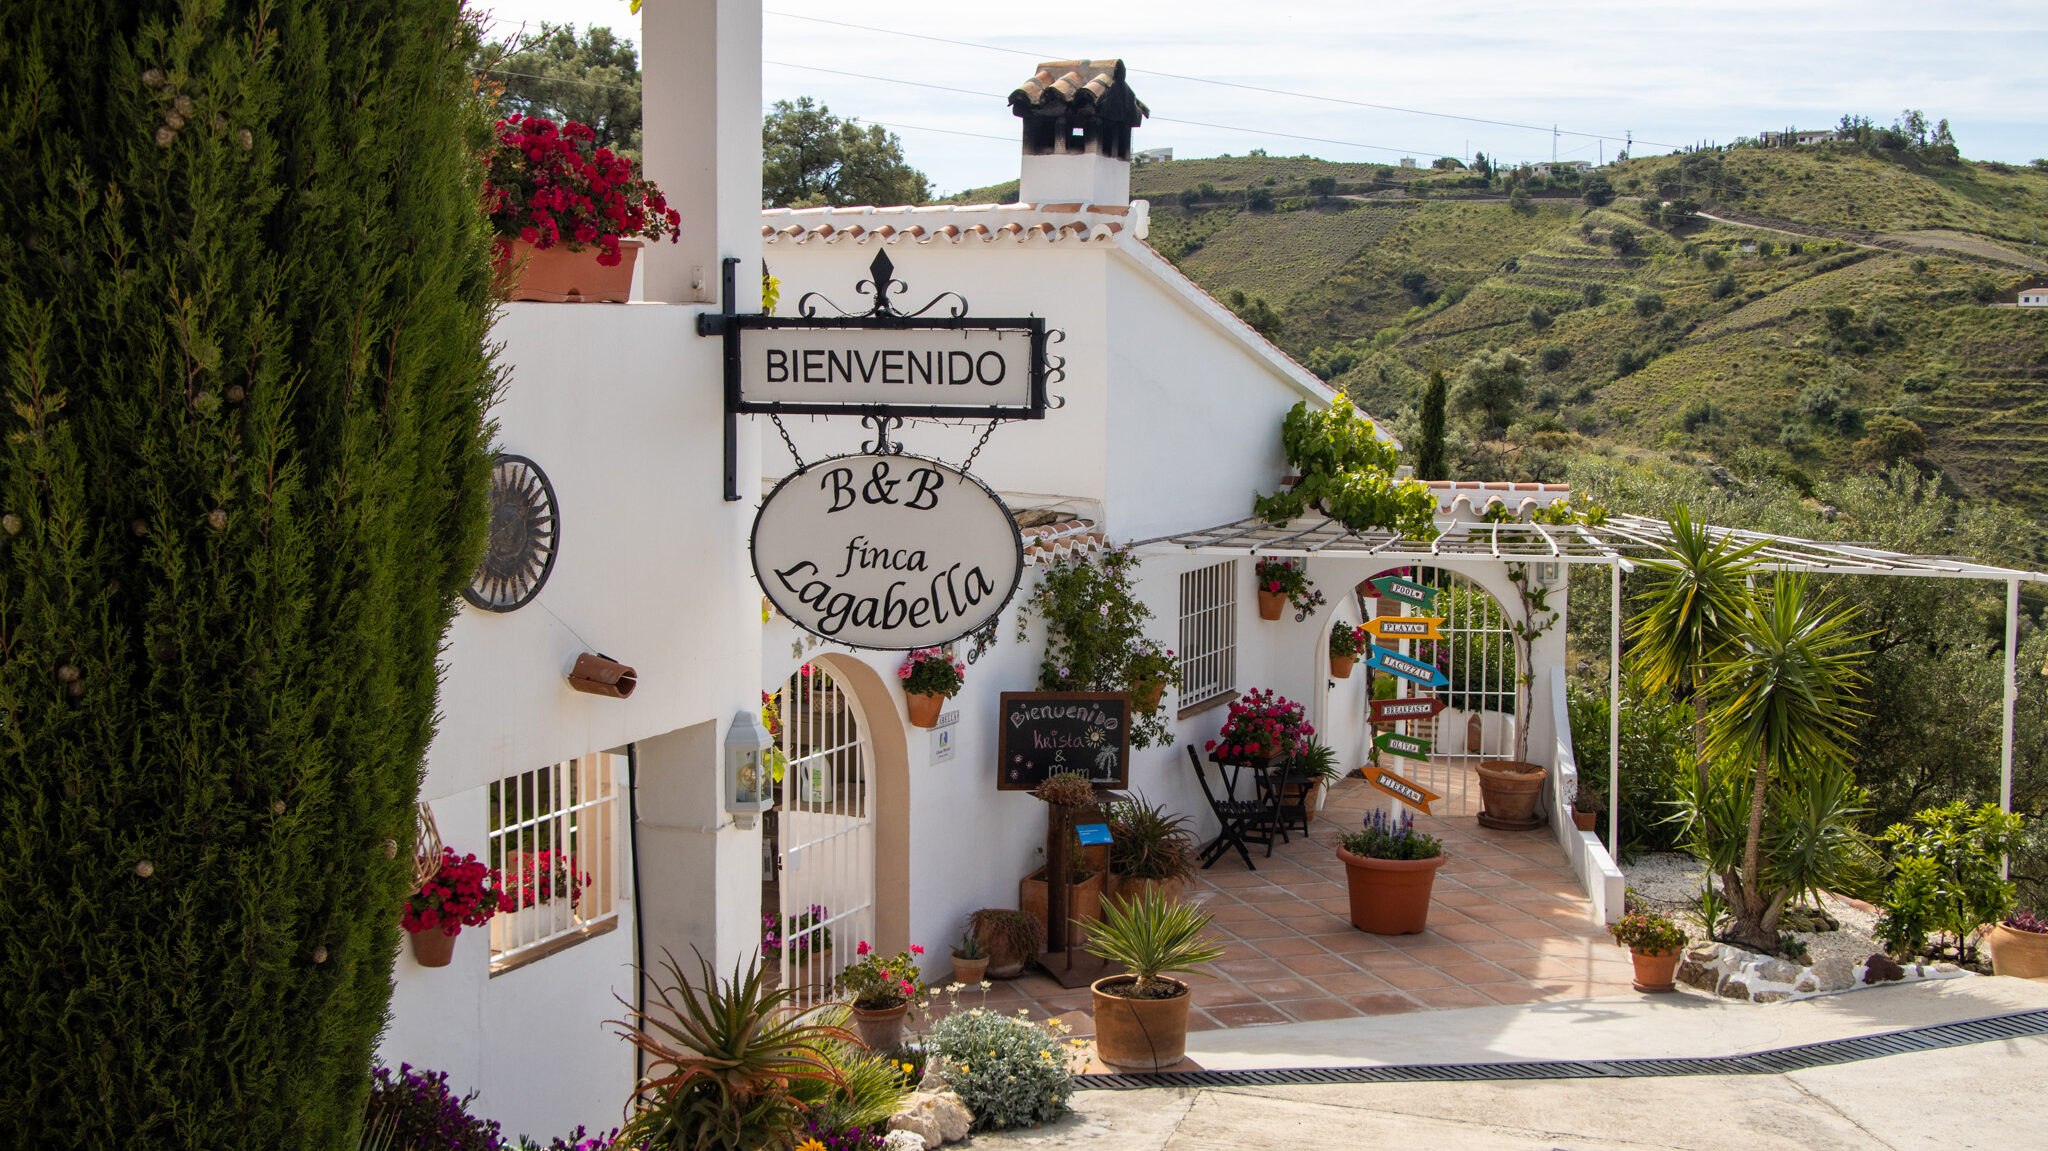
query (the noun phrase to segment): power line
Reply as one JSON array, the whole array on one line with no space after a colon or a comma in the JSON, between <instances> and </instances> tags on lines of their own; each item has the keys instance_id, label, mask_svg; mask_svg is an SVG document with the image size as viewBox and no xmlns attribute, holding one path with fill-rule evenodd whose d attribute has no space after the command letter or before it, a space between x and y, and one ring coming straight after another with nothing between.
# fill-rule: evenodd
<instances>
[{"instance_id":1,"label":"power line","mask_svg":"<svg viewBox=\"0 0 2048 1151\"><path fill-rule=\"evenodd\" d=\"M1132 73L1335 104L1532 131L1604 140L1623 139L1604 134L1552 128L1529 124L1374 103L1363 101L1141 68L1129 68ZM803 21L997 52L1043 60L1054 54L1028 51L780 11L764 9L764 14ZM1684 146L1645 140L1646 145L1678 149Z\"/></svg>"}]
</instances>

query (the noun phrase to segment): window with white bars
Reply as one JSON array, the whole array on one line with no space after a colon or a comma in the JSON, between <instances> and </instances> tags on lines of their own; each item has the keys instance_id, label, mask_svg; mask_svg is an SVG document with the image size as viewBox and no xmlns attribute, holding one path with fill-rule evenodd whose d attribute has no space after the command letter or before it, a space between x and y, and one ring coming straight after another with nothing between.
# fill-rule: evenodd
<instances>
[{"instance_id":1,"label":"window with white bars","mask_svg":"<svg viewBox=\"0 0 2048 1151\"><path fill-rule=\"evenodd\" d=\"M490 922L492 974L547 955L616 926L620 876L615 816L617 785L623 774L623 755L595 753L505 778L488 785L489 864L500 871L505 897L502 909Z\"/></svg>"},{"instance_id":2,"label":"window with white bars","mask_svg":"<svg viewBox=\"0 0 2048 1151\"><path fill-rule=\"evenodd\" d=\"M1183 573L1180 578L1178 633L1179 666L1182 678L1181 706L1191 706L1235 690L1235 654L1237 587L1237 561L1231 560Z\"/></svg>"}]
</instances>

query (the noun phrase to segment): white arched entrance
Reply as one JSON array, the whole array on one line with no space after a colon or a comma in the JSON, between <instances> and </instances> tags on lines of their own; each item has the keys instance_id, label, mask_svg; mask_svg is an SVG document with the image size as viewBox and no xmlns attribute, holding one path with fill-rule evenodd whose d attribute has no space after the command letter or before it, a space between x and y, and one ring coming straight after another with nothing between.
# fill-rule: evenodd
<instances>
[{"instance_id":1,"label":"white arched entrance","mask_svg":"<svg viewBox=\"0 0 2048 1151\"><path fill-rule=\"evenodd\" d=\"M824 997L834 977L855 959L856 944L876 939L874 798L870 784L868 740L850 695L825 663L806 663L773 690L767 710L777 737L781 774L778 803L763 832L764 941L772 952L779 942L782 985L797 987L809 1001Z\"/></svg>"}]
</instances>

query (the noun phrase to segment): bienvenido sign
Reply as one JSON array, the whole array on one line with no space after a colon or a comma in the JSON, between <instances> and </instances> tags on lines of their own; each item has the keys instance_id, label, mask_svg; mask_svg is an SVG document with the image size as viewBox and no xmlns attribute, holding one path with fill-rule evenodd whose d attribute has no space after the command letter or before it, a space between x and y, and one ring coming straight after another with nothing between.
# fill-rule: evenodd
<instances>
[{"instance_id":1,"label":"bienvenido sign","mask_svg":"<svg viewBox=\"0 0 2048 1151\"><path fill-rule=\"evenodd\" d=\"M864 454L827 458L781 480L764 502L755 519L751 549L756 578L776 609L802 629L848 646L895 650L937 646L970 634L998 616L1022 580L1023 558L1017 526L1005 504L977 479L935 460L909 455Z\"/></svg>"},{"instance_id":2,"label":"bienvenido sign","mask_svg":"<svg viewBox=\"0 0 2048 1151\"><path fill-rule=\"evenodd\" d=\"M1028 327L988 326L941 328L774 327L745 330L740 339L740 409L824 413L910 405L967 408L985 414L992 408L1022 412L1032 409L1037 343Z\"/></svg>"}]
</instances>

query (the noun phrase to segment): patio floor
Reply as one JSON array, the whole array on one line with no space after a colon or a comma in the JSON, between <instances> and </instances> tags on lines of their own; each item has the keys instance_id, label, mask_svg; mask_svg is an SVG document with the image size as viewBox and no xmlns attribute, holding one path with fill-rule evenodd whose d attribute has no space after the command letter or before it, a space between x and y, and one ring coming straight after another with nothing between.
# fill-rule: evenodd
<instances>
[{"instance_id":1,"label":"patio floor","mask_svg":"<svg viewBox=\"0 0 2048 1151\"><path fill-rule=\"evenodd\" d=\"M1549 831L1505 832L1480 828L1467 809L1479 806L1477 785L1461 786L1461 768L1433 763L1410 776L1447 796L1438 816L1418 816L1417 827L1442 839L1449 858L1436 876L1428 930L1408 936L1375 936L1350 925L1342 865L1334 855L1336 837L1386 797L1356 776L1336 785L1307 835L1276 847L1270 860L1253 848L1253 872L1232 851L1188 885L1187 896L1209 910L1226 955L1194 979L1190 1031L1432 1010L1631 994L1631 964L1627 953L1610 942ZM1026 1008L1033 1018L1063 1014L1086 1035L1072 1011L1086 1014L1092 1006L1087 988L1068 990L1041 973L994 984L985 1005L1008 1012ZM980 992L963 994L962 1005L977 1005Z\"/></svg>"}]
</instances>

